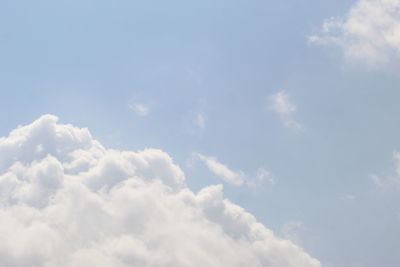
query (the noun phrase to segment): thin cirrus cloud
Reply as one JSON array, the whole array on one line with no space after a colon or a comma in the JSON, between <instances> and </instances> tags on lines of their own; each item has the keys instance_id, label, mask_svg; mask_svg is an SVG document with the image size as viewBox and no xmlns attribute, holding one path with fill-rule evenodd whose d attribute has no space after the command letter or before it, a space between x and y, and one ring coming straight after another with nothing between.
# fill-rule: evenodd
<instances>
[{"instance_id":1,"label":"thin cirrus cloud","mask_svg":"<svg viewBox=\"0 0 400 267\"><path fill-rule=\"evenodd\" d=\"M356 196L351 194L347 194L347 196L346 194L344 198L349 201L354 201L356 198Z\"/></svg>"},{"instance_id":2,"label":"thin cirrus cloud","mask_svg":"<svg viewBox=\"0 0 400 267\"><path fill-rule=\"evenodd\" d=\"M285 127L289 128L290 129L299 131L304 129L303 125L298 122L294 119L294 115L295 115L297 109L296 105L292 103L290 99L290 95L286 92L282 90L278 92L270 97L271 102L271 109L279 116L283 123Z\"/></svg>"},{"instance_id":3,"label":"thin cirrus cloud","mask_svg":"<svg viewBox=\"0 0 400 267\"><path fill-rule=\"evenodd\" d=\"M253 215L224 198L222 185L208 186L196 193L186 186L184 173L166 152L155 149L148 149L136 152L108 149L92 138L90 132L86 129L58 123L58 117L45 115L29 125L18 127L7 136L0 138L0 266L52 266L69 267L78 266L117 267L140 266L148 267L249 266L292 267L320 267L321 263L291 241L278 238L273 232L257 221Z\"/></svg>"},{"instance_id":4,"label":"thin cirrus cloud","mask_svg":"<svg viewBox=\"0 0 400 267\"><path fill-rule=\"evenodd\" d=\"M131 110L132 110L139 116L143 117L148 115L150 111L150 108L144 104L134 103L129 106Z\"/></svg>"},{"instance_id":5,"label":"thin cirrus cloud","mask_svg":"<svg viewBox=\"0 0 400 267\"><path fill-rule=\"evenodd\" d=\"M270 172L263 168L259 168L254 176L250 177L242 171L234 171L224 164L218 161L217 157L202 155L204 154L194 154L200 161L204 163L209 170L211 172L229 184L237 186L246 185L251 186L255 186L266 183L271 184L275 183L274 179Z\"/></svg>"},{"instance_id":6,"label":"thin cirrus cloud","mask_svg":"<svg viewBox=\"0 0 400 267\"><path fill-rule=\"evenodd\" d=\"M202 131L205 129L205 124L206 122L205 117L202 113L198 113L196 117L195 122L198 128Z\"/></svg>"},{"instance_id":7,"label":"thin cirrus cloud","mask_svg":"<svg viewBox=\"0 0 400 267\"><path fill-rule=\"evenodd\" d=\"M346 59L355 62L364 62L373 67L381 66L395 59L400 60L400 0L358 0L344 17L333 17L328 19L323 23L321 33L307 37L311 43L323 45L332 45L341 48Z\"/></svg>"},{"instance_id":8,"label":"thin cirrus cloud","mask_svg":"<svg viewBox=\"0 0 400 267\"><path fill-rule=\"evenodd\" d=\"M212 173L221 178L226 182L233 185L241 185L243 184L245 180L245 176L243 172L241 171L236 171L236 172L232 170L225 165L219 162L217 158L216 157L208 156L200 154L197 154L198 158L203 162Z\"/></svg>"}]
</instances>

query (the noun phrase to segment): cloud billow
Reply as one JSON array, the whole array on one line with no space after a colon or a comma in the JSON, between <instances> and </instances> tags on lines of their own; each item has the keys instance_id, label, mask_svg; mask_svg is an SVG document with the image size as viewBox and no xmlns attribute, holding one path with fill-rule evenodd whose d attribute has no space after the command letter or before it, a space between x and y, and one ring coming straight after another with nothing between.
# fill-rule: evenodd
<instances>
[{"instance_id":1,"label":"cloud billow","mask_svg":"<svg viewBox=\"0 0 400 267\"><path fill-rule=\"evenodd\" d=\"M0 266L69 266L73 267L86 266L106 267L142 266L161 267L229 266L312 267L321 266L319 261L313 258L291 242L277 237L242 208L225 199L220 185L205 187L198 193L192 192L185 184L184 174L167 153L154 149L148 149L136 152L107 149L91 137L89 130L57 123L57 116L45 115L29 125L17 128L6 137L0 138Z\"/></svg>"},{"instance_id":2,"label":"cloud billow","mask_svg":"<svg viewBox=\"0 0 400 267\"><path fill-rule=\"evenodd\" d=\"M351 8L345 16L328 18L323 24L321 32L315 35L309 36L309 42L322 45L332 45L341 48L346 59L353 62L358 62L365 63L371 67L380 67L394 61L399 61L400 57L400 0L358 0Z\"/></svg>"}]
</instances>

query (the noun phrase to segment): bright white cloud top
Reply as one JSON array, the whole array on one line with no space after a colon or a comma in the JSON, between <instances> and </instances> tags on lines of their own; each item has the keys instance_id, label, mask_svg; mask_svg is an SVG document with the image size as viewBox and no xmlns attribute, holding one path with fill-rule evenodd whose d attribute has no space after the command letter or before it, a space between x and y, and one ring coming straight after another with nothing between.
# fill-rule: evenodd
<instances>
[{"instance_id":1,"label":"bright white cloud top","mask_svg":"<svg viewBox=\"0 0 400 267\"><path fill-rule=\"evenodd\" d=\"M116 267L131 266L174 267L223 266L318 267L320 263L290 241L280 239L256 220L253 216L223 197L221 185L206 187L196 194L186 187L184 174L166 153L155 149L147 149L139 152L121 151L104 148L99 142L93 140L88 130L68 125L57 124L57 116L46 115L29 125L17 128L0 141L0 266L98 266Z\"/></svg>"},{"instance_id":2,"label":"bright white cloud top","mask_svg":"<svg viewBox=\"0 0 400 267\"><path fill-rule=\"evenodd\" d=\"M336 17L326 20L323 25L323 30L321 34L309 37L310 41L320 44L329 45L335 45L341 48L346 58L353 61L362 61L374 66L384 64L390 62L392 58L400 59L400 0L358 0L345 17Z\"/></svg>"}]
</instances>

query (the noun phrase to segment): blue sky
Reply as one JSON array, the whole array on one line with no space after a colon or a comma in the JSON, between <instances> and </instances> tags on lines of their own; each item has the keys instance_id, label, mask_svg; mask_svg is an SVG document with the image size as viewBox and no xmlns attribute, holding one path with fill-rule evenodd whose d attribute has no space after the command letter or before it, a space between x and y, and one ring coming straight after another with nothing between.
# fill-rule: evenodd
<instances>
[{"instance_id":1,"label":"blue sky","mask_svg":"<svg viewBox=\"0 0 400 267\"><path fill-rule=\"evenodd\" d=\"M347 1L224 1L78 1L0 1L0 106L0 136L5 136L18 125L28 124L44 114L55 114L62 122L88 128L94 137L107 147L125 150L156 148L166 151L185 172L187 184L195 192L208 185L223 183L225 196L250 212L261 222L283 238L291 238L325 266L350 267L398 266L400 262L400 215L397 161L392 155L400 149L400 100L397 31L389 38L378 30L366 33L353 26L355 21L372 28L384 20L383 28L390 30L400 25L399 1L369 0ZM221 165L244 179L239 186L226 181L226 171L218 172L198 155L209 157L221 171ZM248 181L256 180L259 169L268 171L268 179L249 185ZM394 183L382 187L372 179L373 174L385 182L387 177L393 177ZM381 11L368 16L366 6Z\"/></svg>"}]
</instances>

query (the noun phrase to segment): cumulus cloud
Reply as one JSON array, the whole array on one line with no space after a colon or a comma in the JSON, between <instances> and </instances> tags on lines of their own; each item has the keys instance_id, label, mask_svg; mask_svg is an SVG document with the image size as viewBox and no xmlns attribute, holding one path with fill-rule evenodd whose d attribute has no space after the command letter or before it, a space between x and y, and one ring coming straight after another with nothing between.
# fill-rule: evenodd
<instances>
[{"instance_id":1,"label":"cumulus cloud","mask_svg":"<svg viewBox=\"0 0 400 267\"><path fill-rule=\"evenodd\" d=\"M376 175L371 175L371 178L375 185L379 188L383 190L391 191L394 190L400 190L400 152L394 152L393 155L393 159L395 167L395 170L393 174L385 177L380 176Z\"/></svg>"},{"instance_id":2,"label":"cumulus cloud","mask_svg":"<svg viewBox=\"0 0 400 267\"><path fill-rule=\"evenodd\" d=\"M143 117L148 115L150 111L149 107L145 106L147 105L136 103L134 103L129 106L138 116L139 116Z\"/></svg>"},{"instance_id":3,"label":"cumulus cloud","mask_svg":"<svg viewBox=\"0 0 400 267\"><path fill-rule=\"evenodd\" d=\"M343 51L345 57L350 60L365 62L371 66L378 66L390 62L392 58L400 59L400 0L358 0L344 17L334 17L326 20L323 24L321 33L309 37L309 42L325 45L332 45L340 47Z\"/></svg>"},{"instance_id":4,"label":"cumulus cloud","mask_svg":"<svg viewBox=\"0 0 400 267\"><path fill-rule=\"evenodd\" d=\"M274 185L275 181L271 173L267 170L263 168L259 168L254 176L255 177L250 177L242 171L235 171L231 170L228 166L218 161L217 157L203 155L202 153L193 155L203 162L211 172L222 179L226 182L230 184L239 186L245 184L249 186L255 186L266 183Z\"/></svg>"},{"instance_id":5,"label":"cumulus cloud","mask_svg":"<svg viewBox=\"0 0 400 267\"><path fill-rule=\"evenodd\" d=\"M137 152L108 149L92 138L88 130L65 124L58 124L56 116L46 115L29 125L16 128L6 137L0 139L0 266L41 266L56 267L104 266L123 267L127 266L170 267L227 266L314 267L321 266L320 262L310 256L290 241L280 239L242 208L224 198L222 185L209 186L194 194L185 184L184 174L167 153L154 149L147 149Z\"/></svg>"},{"instance_id":6,"label":"cumulus cloud","mask_svg":"<svg viewBox=\"0 0 400 267\"><path fill-rule=\"evenodd\" d=\"M285 126L285 127L289 128L293 130L302 130L303 128L304 127L293 118L297 108L296 107L290 100L290 98L289 94L284 91L280 91L275 94L271 96L272 103L271 107L274 112L277 113L283 122Z\"/></svg>"}]
</instances>

